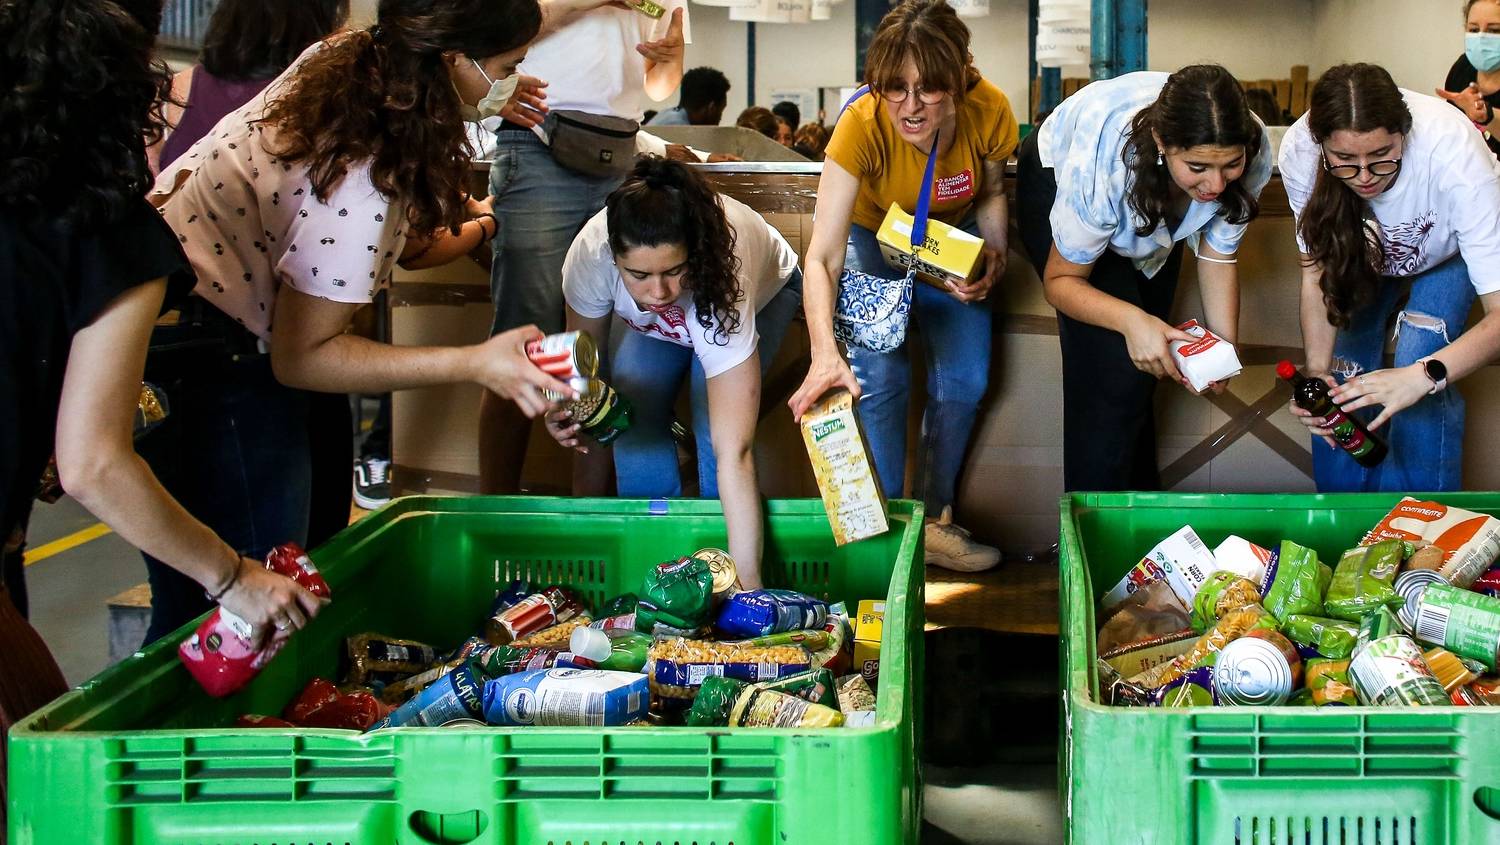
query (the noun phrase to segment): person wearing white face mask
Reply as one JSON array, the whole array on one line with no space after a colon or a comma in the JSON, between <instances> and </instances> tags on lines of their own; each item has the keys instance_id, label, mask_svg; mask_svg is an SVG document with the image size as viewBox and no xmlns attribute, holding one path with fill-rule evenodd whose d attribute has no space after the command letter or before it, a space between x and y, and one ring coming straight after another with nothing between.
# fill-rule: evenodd
<instances>
[{"instance_id":1,"label":"person wearing white face mask","mask_svg":"<svg viewBox=\"0 0 1500 845\"><path fill-rule=\"evenodd\" d=\"M472 248L495 235L496 223L485 202L464 198L470 167L464 120L500 112L517 88L516 68L543 20L537 0L381 0L376 26L315 44L261 94L224 119L158 177L152 197L180 241L198 281L177 325L160 329L157 345L191 349L169 389L176 439L158 452L170 490L195 515L247 556L258 557L279 542L306 539L309 504L309 442L304 420L310 391L375 393L456 382L475 382L536 416L549 406L541 391L573 392L528 362L523 344L542 333L527 325L469 347L398 347L345 333L352 314L388 282L394 263L415 266ZM152 565L153 617L148 638L168 633L208 607L201 590ZM539 104L541 94L534 83L513 98Z\"/></svg>"},{"instance_id":2,"label":"person wearing white face mask","mask_svg":"<svg viewBox=\"0 0 1500 845\"><path fill-rule=\"evenodd\" d=\"M1462 110L1483 134L1491 150L1500 157L1500 138L1494 137L1500 130L1496 122L1496 111L1500 106L1500 0L1468 0L1465 10L1467 32L1464 53L1451 68L1443 88L1435 92Z\"/></svg>"}]
</instances>

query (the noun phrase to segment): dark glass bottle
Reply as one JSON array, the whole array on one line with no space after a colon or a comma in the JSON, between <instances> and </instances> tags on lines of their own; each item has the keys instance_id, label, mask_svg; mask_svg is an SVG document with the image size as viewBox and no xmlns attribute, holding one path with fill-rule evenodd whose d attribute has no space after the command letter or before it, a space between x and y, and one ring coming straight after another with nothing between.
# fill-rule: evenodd
<instances>
[{"instance_id":1,"label":"dark glass bottle","mask_svg":"<svg viewBox=\"0 0 1500 845\"><path fill-rule=\"evenodd\" d=\"M1299 407L1324 420L1324 427L1330 429L1339 446L1364 467L1371 468L1381 463L1388 454L1388 447L1382 439L1370 431L1360 420L1344 412L1329 396L1330 387L1321 379L1308 377L1299 372L1290 362L1282 360L1277 366L1277 375L1293 387L1293 402Z\"/></svg>"}]
</instances>

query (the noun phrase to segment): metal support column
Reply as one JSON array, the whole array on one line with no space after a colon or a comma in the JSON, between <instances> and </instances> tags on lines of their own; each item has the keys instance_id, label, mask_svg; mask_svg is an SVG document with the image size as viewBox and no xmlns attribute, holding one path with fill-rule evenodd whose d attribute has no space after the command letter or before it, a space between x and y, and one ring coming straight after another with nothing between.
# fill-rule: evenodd
<instances>
[{"instance_id":1,"label":"metal support column","mask_svg":"<svg viewBox=\"0 0 1500 845\"><path fill-rule=\"evenodd\" d=\"M752 21L746 23L747 89L747 106L756 106L756 23Z\"/></svg>"},{"instance_id":2,"label":"metal support column","mask_svg":"<svg viewBox=\"0 0 1500 845\"><path fill-rule=\"evenodd\" d=\"M1091 78L1096 80L1110 78L1126 73L1147 69L1147 0L1092 0L1091 13Z\"/></svg>"}]
</instances>

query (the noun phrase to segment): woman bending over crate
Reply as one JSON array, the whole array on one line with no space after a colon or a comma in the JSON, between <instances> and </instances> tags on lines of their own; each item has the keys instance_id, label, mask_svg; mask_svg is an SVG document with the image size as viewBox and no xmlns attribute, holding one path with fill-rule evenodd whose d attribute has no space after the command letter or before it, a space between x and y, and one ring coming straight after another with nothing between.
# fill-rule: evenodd
<instances>
[{"instance_id":1,"label":"woman bending over crate","mask_svg":"<svg viewBox=\"0 0 1500 845\"><path fill-rule=\"evenodd\" d=\"M723 500L730 550L745 589L761 588L762 514L752 446L760 413L761 381L801 303L802 280L795 253L776 229L742 202L716 194L701 176L679 162L641 157L632 172L576 237L563 264L563 284L568 330L587 330L606 349L611 315L618 315L629 328L608 368L611 383L635 404L636 424L612 446L620 496L665 497L682 495L676 446L670 432L673 407L684 378L689 378L700 495ZM548 417L549 430L563 445L587 451L577 421L558 411Z\"/></svg>"}]
</instances>

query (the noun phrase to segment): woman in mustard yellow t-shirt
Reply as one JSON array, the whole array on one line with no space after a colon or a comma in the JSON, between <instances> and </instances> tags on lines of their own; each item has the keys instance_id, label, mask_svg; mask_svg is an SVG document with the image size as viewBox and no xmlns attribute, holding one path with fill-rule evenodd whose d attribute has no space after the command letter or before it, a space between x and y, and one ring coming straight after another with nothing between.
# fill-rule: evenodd
<instances>
[{"instance_id":1,"label":"woman in mustard yellow t-shirt","mask_svg":"<svg viewBox=\"0 0 1500 845\"><path fill-rule=\"evenodd\" d=\"M911 377L907 348L881 354L851 347L846 365L832 335L832 315L840 273L845 267L896 280L905 274L885 263L874 235L892 204L914 214L920 190L931 190L931 217L980 236L985 243L980 267L968 284L941 288L918 282L913 296L912 328L925 347L928 398L912 495L923 499L933 521L926 531L926 562L962 571L985 570L999 562L998 550L976 543L952 522L951 508L958 475L987 382L991 350L989 291L1006 266L1008 210L1003 192L1003 168L1018 143L1018 126L1004 92L980 76L971 59L969 30L944 0L907 0L883 18L867 52L866 79L871 94L856 99L838 120L826 152L805 271L805 307L812 347L812 364L806 379L789 403L797 419L827 390L841 385L862 398L859 408L885 495L902 496L905 478L907 408ZM932 185L923 185L924 170L936 134L938 156Z\"/></svg>"}]
</instances>

